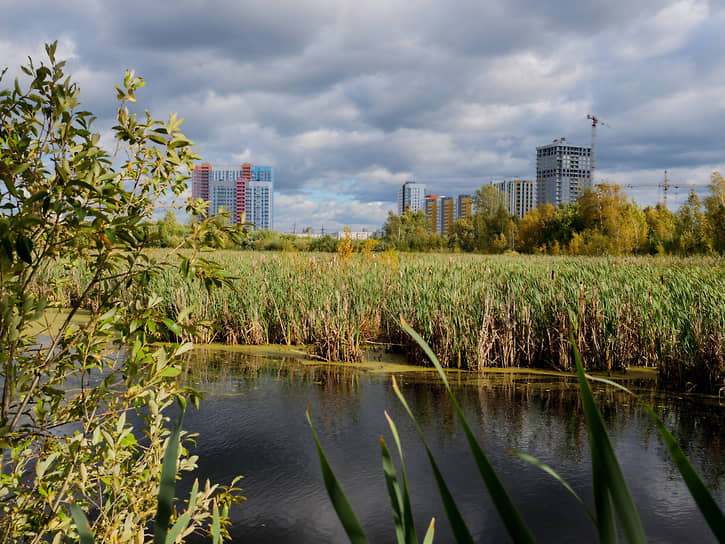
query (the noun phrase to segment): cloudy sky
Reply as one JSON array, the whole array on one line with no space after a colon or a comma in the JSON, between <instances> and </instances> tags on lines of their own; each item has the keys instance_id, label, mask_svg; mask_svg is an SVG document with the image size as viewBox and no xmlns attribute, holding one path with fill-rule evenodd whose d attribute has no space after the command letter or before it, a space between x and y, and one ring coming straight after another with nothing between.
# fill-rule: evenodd
<instances>
[{"instance_id":1,"label":"cloudy sky","mask_svg":"<svg viewBox=\"0 0 725 544\"><path fill-rule=\"evenodd\" d=\"M451 195L472 191L491 180L512 177L535 179L535 147L561 137L588 146L592 128L586 117L591 112L610 125L597 130L597 179L628 185L661 183L665 168L673 185L706 184L712 171L725 169L725 2L713 0L566 0L369 0L365 2L311 0L260 2L221 0L136 1L68 0L64 2L0 0L0 66L8 66L11 78L27 57L42 58L42 43L59 40L59 51L81 88L83 105L98 115L98 131L108 131L114 111L114 89L128 67L145 78L147 85L138 95L140 104L160 119L175 111L185 118L184 130L206 161L228 165L247 162L275 167L275 227L284 231L310 226L332 232L348 224L353 230L379 228L396 204L398 184L410 179L425 182L430 192ZM662 193L657 187L627 190L642 205L655 203ZM669 203L674 208L688 190L670 190Z\"/></svg>"}]
</instances>

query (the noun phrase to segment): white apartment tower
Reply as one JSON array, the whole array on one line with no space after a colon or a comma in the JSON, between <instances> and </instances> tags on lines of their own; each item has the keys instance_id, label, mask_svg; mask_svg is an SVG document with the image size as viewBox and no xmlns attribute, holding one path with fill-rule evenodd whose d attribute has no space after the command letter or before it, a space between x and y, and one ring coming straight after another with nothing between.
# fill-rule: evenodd
<instances>
[{"instance_id":1,"label":"white apartment tower","mask_svg":"<svg viewBox=\"0 0 725 544\"><path fill-rule=\"evenodd\" d=\"M401 215L407 211L414 212L421 210L425 211L425 192L426 188L424 184L417 183L412 181L408 181L400 186L398 193L398 215Z\"/></svg>"},{"instance_id":2,"label":"white apartment tower","mask_svg":"<svg viewBox=\"0 0 725 544\"><path fill-rule=\"evenodd\" d=\"M509 214L522 218L536 206L535 189L535 183L530 180L507 180L493 183L501 195L502 200Z\"/></svg>"}]
</instances>

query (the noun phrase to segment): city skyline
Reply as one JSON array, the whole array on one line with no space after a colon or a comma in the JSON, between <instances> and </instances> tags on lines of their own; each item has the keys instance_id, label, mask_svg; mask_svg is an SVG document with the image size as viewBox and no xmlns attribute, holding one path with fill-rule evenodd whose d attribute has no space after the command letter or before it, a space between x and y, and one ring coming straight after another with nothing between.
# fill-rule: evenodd
<instances>
[{"instance_id":1,"label":"city skyline","mask_svg":"<svg viewBox=\"0 0 725 544\"><path fill-rule=\"evenodd\" d=\"M184 118L183 133L196 144L199 155L212 164L254 162L275 167L275 227L285 232L295 225L338 231L347 224L354 230L380 228L389 210L396 211L396 188L406 180L447 182L440 194L467 194L493 179L534 179L536 168L535 148L562 137L581 145L591 145L590 113L607 124L598 126L595 181L619 182L642 207L657 202L665 169L672 185L705 184L713 170L725 170L722 128L725 124L725 39L720 30L725 23L725 6L708 0L643 1L617 4L596 0L572 7L557 0L546 4L529 0L446 3L434 0L420 4L398 1L360 3L286 0L272 6L213 1L206 4L127 1L123 6L78 0L61 5L47 1L23 3L0 0L0 64L9 68L2 85L9 86L29 56L40 62L43 42L59 41L58 57L68 60L68 72L80 83L82 107L98 115L97 127L105 147L112 151L115 143L109 137L116 105L114 88L128 67L146 79L147 86L137 92L139 114L146 108L158 119L177 111ZM667 196L674 209L687 195L686 187ZM627 187L633 184L654 185L640 190Z\"/></svg>"}]
</instances>

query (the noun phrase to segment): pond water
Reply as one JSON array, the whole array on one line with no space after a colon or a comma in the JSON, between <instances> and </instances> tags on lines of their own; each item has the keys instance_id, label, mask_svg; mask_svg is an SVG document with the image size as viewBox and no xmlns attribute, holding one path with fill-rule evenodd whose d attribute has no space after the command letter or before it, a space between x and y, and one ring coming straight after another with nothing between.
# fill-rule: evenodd
<instances>
[{"instance_id":1,"label":"pond water","mask_svg":"<svg viewBox=\"0 0 725 544\"><path fill-rule=\"evenodd\" d=\"M505 542L509 540L477 471L449 399L439 379L430 371L404 371L404 367L370 363L362 367L317 364L293 358L272 347L255 351L211 349L195 350L189 362L188 381L207 393L199 411L188 410L184 429L199 434L196 452L201 458L196 476L224 484L240 473L245 503L232 512L234 542L343 542L347 540L324 488L313 438L304 414L310 404L313 421L327 455L371 542L394 542L393 522L381 465L379 437L383 436L393 452L394 443L383 413L388 411L400 431L419 539L433 516L436 520L436 542L452 542L452 536L421 441L391 388L391 375L395 376L418 420L476 542ZM539 542L596 542L596 533L582 506L554 478L508 453L514 448L532 454L558 471L593 510L588 436L574 377L540 373L492 372L481 375L453 371L449 377L468 420L503 482ZM629 396L595 384L595 394L650 542L713 542L712 536L647 414ZM658 394L651 380L626 378L626 384L648 398L680 443L722 508L725 503L725 410L716 399Z\"/></svg>"}]
</instances>

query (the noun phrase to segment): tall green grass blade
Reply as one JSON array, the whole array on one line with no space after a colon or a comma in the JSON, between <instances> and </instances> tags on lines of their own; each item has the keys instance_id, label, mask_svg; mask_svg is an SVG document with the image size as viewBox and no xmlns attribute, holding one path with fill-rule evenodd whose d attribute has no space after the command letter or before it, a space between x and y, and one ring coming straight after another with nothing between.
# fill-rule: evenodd
<instances>
[{"instance_id":1,"label":"tall green grass blade","mask_svg":"<svg viewBox=\"0 0 725 544\"><path fill-rule=\"evenodd\" d=\"M198 481L195 481L190 495L188 510L181 516L177 520L169 531L166 538L166 544L173 544L178 536L187 528L191 519L191 516L195 508L195 504L198 491Z\"/></svg>"},{"instance_id":2,"label":"tall green grass blade","mask_svg":"<svg viewBox=\"0 0 725 544\"><path fill-rule=\"evenodd\" d=\"M571 340L585 415L590 433L590 444L592 459L593 482L600 539L604 542L616 541L616 532L613 532L614 521L611 517L609 502L610 498L618 516L625 536L630 543L645 543L646 539L640 519L630 494L625 479L615 455L588 382L577 346L573 331L569 331Z\"/></svg>"},{"instance_id":3,"label":"tall green grass blade","mask_svg":"<svg viewBox=\"0 0 725 544\"><path fill-rule=\"evenodd\" d=\"M72 517L76 525L76 528L79 534L79 540L80 544L94 544L94 538L87 518L81 508L75 503L71 503L70 508Z\"/></svg>"},{"instance_id":4,"label":"tall green grass blade","mask_svg":"<svg viewBox=\"0 0 725 544\"><path fill-rule=\"evenodd\" d=\"M395 468L391 456L384 439L380 438L382 462L386 483L393 513L395 531L397 544L405 544L406 540L406 528L403 519L401 492L397 481Z\"/></svg>"},{"instance_id":5,"label":"tall green grass blade","mask_svg":"<svg viewBox=\"0 0 725 544\"><path fill-rule=\"evenodd\" d=\"M213 507L212 533L212 540L213 544L221 544L221 536L220 519L218 507L215 500Z\"/></svg>"},{"instance_id":6,"label":"tall green grass blade","mask_svg":"<svg viewBox=\"0 0 725 544\"><path fill-rule=\"evenodd\" d=\"M424 537L423 544L431 544L433 543L435 528L435 518L432 518L428 528Z\"/></svg>"},{"instance_id":7,"label":"tall green grass blade","mask_svg":"<svg viewBox=\"0 0 725 544\"><path fill-rule=\"evenodd\" d=\"M579 495L574 490L554 469L534 456L514 449L511 453L524 461L534 465L554 478L568 491L569 491L582 506L591 520L596 526L596 519Z\"/></svg>"},{"instance_id":8,"label":"tall green grass blade","mask_svg":"<svg viewBox=\"0 0 725 544\"><path fill-rule=\"evenodd\" d=\"M168 532L166 536L165 544L173 544L178 536L187 528L190 521L190 516L188 512L178 518L176 522Z\"/></svg>"},{"instance_id":9,"label":"tall green grass blade","mask_svg":"<svg viewBox=\"0 0 725 544\"><path fill-rule=\"evenodd\" d=\"M310 407L307 408L306 415L309 424L312 430L317 449L323 476L323 480L329 496L333 505L349 539L352 544L367 544L368 540L351 506L331 468L320 443L311 419Z\"/></svg>"},{"instance_id":10,"label":"tall green grass blade","mask_svg":"<svg viewBox=\"0 0 725 544\"><path fill-rule=\"evenodd\" d=\"M608 488L606 476L606 470L603 465L600 452L594 449L594 446L590 445L591 450L593 491L595 502L595 508L597 515L596 527L602 544L612 544L618 541L615 517Z\"/></svg>"},{"instance_id":11,"label":"tall green grass blade","mask_svg":"<svg viewBox=\"0 0 725 544\"><path fill-rule=\"evenodd\" d=\"M602 378L590 377L590 379L610 385L620 389L635 397L646 409L654 422L686 484L699 509L719 542L725 542L725 516L694 468L686 455L670 432L650 405L643 401L640 397L624 386L613 381Z\"/></svg>"},{"instance_id":12,"label":"tall green grass blade","mask_svg":"<svg viewBox=\"0 0 725 544\"><path fill-rule=\"evenodd\" d=\"M466 543L474 543L473 538L461 514L430 450L421 427L413 414L401 392L394 377L393 378L393 389L401 403L411 419L423 443L432 468L438 489L457 544Z\"/></svg>"},{"instance_id":13,"label":"tall green grass blade","mask_svg":"<svg viewBox=\"0 0 725 544\"><path fill-rule=\"evenodd\" d=\"M174 498L180 440L180 436L184 413L184 407L182 406L177 422L168 440L168 445L163 457L160 486L159 489L157 510L154 528L154 544L166 544L166 540L169 522L172 512Z\"/></svg>"},{"instance_id":14,"label":"tall green grass blade","mask_svg":"<svg viewBox=\"0 0 725 544\"><path fill-rule=\"evenodd\" d=\"M401 488L402 500L403 521L406 528L406 541L410 544L417 544L417 538L408 488L402 447L396 425L387 412L384 412L396 444L400 460L401 468L402 490Z\"/></svg>"},{"instance_id":15,"label":"tall green grass blade","mask_svg":"<svg viewBox=\"0 0 725 544\"><path fill-rule=\"evenodd\" d=\"M424 351L434 365L444 383L463 429L478 469L492 499L495 507L513 541L519 543L525 542L533 543L534 539L528 527L503 486L473 433L448 382L447 378L439 361L426 342L401 318L401 324L403 328L418 344Z\"/></svg>"}]
</instances>

